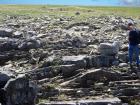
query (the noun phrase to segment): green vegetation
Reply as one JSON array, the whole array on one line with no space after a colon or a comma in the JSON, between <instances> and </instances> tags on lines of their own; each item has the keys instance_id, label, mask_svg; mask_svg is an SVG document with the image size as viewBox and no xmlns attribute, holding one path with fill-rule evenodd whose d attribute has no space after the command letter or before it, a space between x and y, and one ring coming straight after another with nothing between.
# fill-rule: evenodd
<instances>
[{"instance_id":1,"label":"green vegetation","mask_svg":"<svg viewBox=\"0 0 140 105\"><path fill-rule=\"evenodd\" d=\"M80 15L76 15L78 16L76 17L85 18L93 16L97 16L110 15L114 15L125 16L135 18L140 18L140 7L100 7L84 6L63 6L47 5L0 5L0 16L11 15L23 15L36 16L47 15L45 14L59 16L61 15L66 16L75 16L76 11L77 12L80 12Z\"/></svg>"},{"instance_id":2,"label":"green vegetation","mask_svg":"<svg viewBox=\"0 0 140 105\"><path fill-rule=\"evenodd\" d=\"M140 101L139 99L135 99L133 100L132 100L128 103L131 105L139 105Z\"/></svg>"},{"instance_id":3,"label":"green vegetation","mask_svg":"<svg viewBox=\"0 0 140 105\"><path fill-rule=\"evenodd\" d=\"M68 100L68 96L64 94L60 94L58 97L58 100L63 101L67 101Z\"/></svg>"}]
</instances>

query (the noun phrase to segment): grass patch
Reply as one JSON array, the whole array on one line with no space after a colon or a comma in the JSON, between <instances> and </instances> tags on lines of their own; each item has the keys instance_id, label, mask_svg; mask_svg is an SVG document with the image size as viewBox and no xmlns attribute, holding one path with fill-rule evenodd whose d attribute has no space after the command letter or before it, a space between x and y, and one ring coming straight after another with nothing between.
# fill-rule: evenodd
<instances>
[{"instance_id":1,"label":"grass patch","mask_svg":"<svg viewBox=\"0 0 140 105\"><path fill-rule=\"evenodd\" d=\"M68 16L74 16L78 18L87 18L93 16L111 15L116 15L135 18L140 18L140 7L108 7L98 6L100 7L92 6L65 6L49 5L0 5L0 14L5 15L24 15L35 16L46 15L50 15L61 16L59 15ZM81 13L80 14L79 16L75 16L75 14L77 11Z\"/></svg>"}]
</instances>

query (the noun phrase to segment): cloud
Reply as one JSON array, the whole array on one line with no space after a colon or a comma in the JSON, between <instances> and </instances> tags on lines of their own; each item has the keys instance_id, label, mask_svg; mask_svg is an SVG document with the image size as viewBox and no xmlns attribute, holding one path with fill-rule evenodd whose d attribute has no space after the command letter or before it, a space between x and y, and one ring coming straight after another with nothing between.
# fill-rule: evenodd
<instances>
[{"instance_id":1,"label":"cloud","mask_svg":"<svg viewBox=\"0 0 140 105\"><path fill-rule=\"evenodd\" d=\"M130 6L140 6L140 0L114 0L114 3L118 4L117 5ZM99 0L92 0L90 1L97 2L105 2L105 1ZM107 2L110 3L111 2L112 4L112 1L110 0L106 0L106 2L107 4Z\"/></svg>"},{"instance_id":2,"label":"cloud","mask_svg":"<svg viewBox=\"0 0 140 105\"><path fill-rule=\"evenodd\" d=\"M133 3L135 1L133 0L122 0L126 3Z\"/></svg>"},{"instance_id":3,"label":"cloud","mask_svg":"<svg viewBox=\"0 0 140 105\"><path fill-rule=\"evenodd\" d=\"M140 6L140 0L119 0L123 2L122 3L123 5L136 6Z\"/></svg>"},{"instance_id":4,"label":"cloud","mask_svg":"<svg viewBox=\"0 0 140 105\"><path fill-rule=\"evenodd\" d=\"M139 6L140 8L140 0L105 0L107 1L103 0L105 1L101 0L90 0L94 3L102 3L106 4L113 3L111 4L116 5L129 6Z\"/></svg>"}]
</instances>

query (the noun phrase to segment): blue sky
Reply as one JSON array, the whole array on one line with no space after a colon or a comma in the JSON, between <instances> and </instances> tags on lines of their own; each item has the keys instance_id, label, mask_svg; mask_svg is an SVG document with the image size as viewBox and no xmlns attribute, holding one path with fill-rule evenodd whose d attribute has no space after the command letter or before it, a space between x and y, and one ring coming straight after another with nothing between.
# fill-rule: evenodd
<instances>
[{"instance_id":1,"label":"blue sky","mask_svg":"<svg viewBox=\"0 0 140 105\"><path fill-rule=\"evenodd\" d=\"M69 3L67 4L74 5L79 5L77 4L82 5L116 5L120 2L117 2L120 0L51 0L53 1L49 0L48 1L48 3L51 4L55 3L60 4L64 4L62 3L66 4Z\"/></svg>"},{"instance_id":2,"label":"blue sky","mask_svg":"<svg viewBox=\"0 0 140 105\"><path fill-rule=\"evenodd\" d=\"M56 4L61 5L89 5L104 6L140 6L140 0L0 0L0 4L51 4L56 5L54 4L58 5Z\"/></svg>"}]
</instances>

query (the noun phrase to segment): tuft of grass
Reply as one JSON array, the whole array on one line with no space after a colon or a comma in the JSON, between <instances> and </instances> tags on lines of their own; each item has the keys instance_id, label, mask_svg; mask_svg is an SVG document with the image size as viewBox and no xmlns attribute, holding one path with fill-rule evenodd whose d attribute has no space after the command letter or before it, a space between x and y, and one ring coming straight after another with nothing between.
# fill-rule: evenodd
<instances>
[{"instance_id":1,"label":"tuft of grass","mask_svg":"<svg viewBox=\"0 0 140 105\"><path fill-rule=\"evenodd\" d=\"M67 101L68 100L68 96L64 94L60 94L58 97L58 100L63 101Z\"/></svg>"},{"instance_id":2,"label":"tuft of grass","mask_svg":"<svg viewBox=\"0 0 140 105\"><path fill-rule=\"evenodd\" d=\"M136 99L135 100L131 100L129 104L132 105L139 105L140 101L140 100Z\"/></svg>"}]
</instances>

